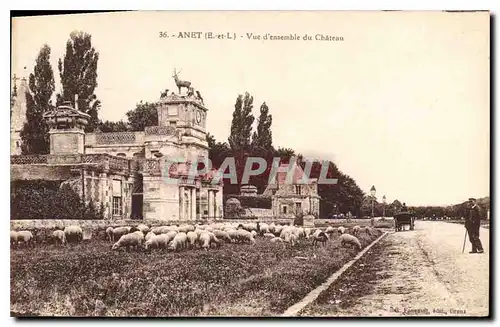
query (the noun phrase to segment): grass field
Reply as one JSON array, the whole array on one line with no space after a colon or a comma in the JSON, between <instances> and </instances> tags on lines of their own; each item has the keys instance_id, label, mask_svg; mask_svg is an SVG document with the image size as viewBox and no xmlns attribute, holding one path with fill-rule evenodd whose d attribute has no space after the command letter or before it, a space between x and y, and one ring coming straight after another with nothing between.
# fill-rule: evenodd
<instances>
[{"instance_id":1,"label":"grass field","mask_svg":"<svg viewBox=\"0 0 500 327\"><path fill-rule=\"evenodd\" d=\"M11 315L102 316L271 316L280 314L316 287L358 253L355 249L341 248L334 237L325 246L312 247L310 240L303 240L293 247L272 243L267 239L258 236L256 245L236 244L225 244L221 248L206 252L201 250L189 250L177 253L159 251L145 252L111 251L111 244L101 238L65 247L56 247L52 245L41 245L33 249L11 249ZM360 236L363 248L383 233L377 230L372 236Z\"/></svg>"}]
</instances>

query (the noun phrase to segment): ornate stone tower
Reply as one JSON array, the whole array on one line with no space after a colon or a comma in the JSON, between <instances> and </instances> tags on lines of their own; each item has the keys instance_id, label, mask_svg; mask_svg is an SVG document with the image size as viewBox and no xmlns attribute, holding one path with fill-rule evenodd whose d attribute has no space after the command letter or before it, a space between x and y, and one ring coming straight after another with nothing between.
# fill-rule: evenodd
<instances>
[{"instance_id":1,"label":"ornate stone tower","mask_svg":"<svg viewBox=\"0 0 500 327\"><path fill-rule=\"evenodd\" d=\"M50 154L84 154L84 142L85 136L84 129L88 122L90 116L72 107L70 102L65 102L63 105L59 106L53 110L46 113L44 116L50 129L49 131L50 137Z\"/></svg>"}]
</instances>

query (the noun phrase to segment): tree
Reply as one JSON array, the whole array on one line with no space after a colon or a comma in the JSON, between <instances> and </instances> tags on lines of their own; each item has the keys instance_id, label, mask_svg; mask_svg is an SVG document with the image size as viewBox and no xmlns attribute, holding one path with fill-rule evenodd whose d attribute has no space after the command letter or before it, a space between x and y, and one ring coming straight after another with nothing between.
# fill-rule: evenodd
<instances>
[{"instance_id":1,"label":"tree","mask_svg":"<svg viewBox=\"0 0 500 327\"><path fill-rule=\"evenodd\" d=\"M99 123L98 114L100 107L100 102L94 93L97 83L97 66L99 55L92 46L91 39L91 35L83 32L74 31L70 34L70 38L66 44L66 52L63 60L59 58L58 65L62 87L62 94L57 95L57 102L60 104L65 101L70 101L72 105L75 105L75 95L78 95L78 109L83 112L89 114L91 118L86 128L87 133L93 131Z\"/></svg>"},{"instance_id":2,"label":"tree","mask_svg":"<svg viewBox=\"0 0 500 327\"><path fill-rule=\"evenodd\" d=\"M49 46L45 44L41 48L37 58L33 73L30 73L28 89L26 93L26 121L20 134L22 141L22 145L21 149L23 154L44 154L49 153L49 142L48 127L43 118L43 114L50 109L52 105L50 99L55 89L55 85L52 67L50 64L50 56L51 50Z\"/></svg>"},{"instance_id":3,"label":"tree","mask_svg":"<svg viewBox=\"0 0 500 327\"><path fill-rule=\"evenodd\" d=\"M253 98L247 91L244 97L241 95L238 96L235 104L235 109L233 113L233 118L231 124L231 132L228 141L232 150L244 152L249 150L251 139L252 125L255 119L251 112L253 107Z\"/></svg>"},{"instance_id":4,"label":"tree","mask_svg":"<svg viewBox=\"0 0 500 327\"><path fill-rule=\"evenodd\" d=\"M272 133L271 129L272 121L272 117L269 113L269 109L265 101L260 108L260 115L258 119L257 131L253 132L252 143L252 147L257 150L264 151L268 151L272 149Z\"/></svg>"},{"instance_id":5,"label":"tree","mask_svg":"<svg viewBox=\"0 0 500 327\"><path fill-rule=\"evenodd\" d=\"M135 109L127 112L128 122L132 131L144 131L145 127L150 126L154 126L158 125L158 116L156 106L157 108L157 103L142 102L142 101L137 104Z\"/></svg>"},{"instance_id":6,"label":"tree","mask_svg":"<svg viewBox=\"0 0 500 327\"><path fill-rule=\"evenodd\" d=\"M126 123L122 121L115 122L109 121L103 121L105 122L100 121L98 127L98 129L102 132L125 132L130 130L130 126Z\"/></svg>"}]
</instances>

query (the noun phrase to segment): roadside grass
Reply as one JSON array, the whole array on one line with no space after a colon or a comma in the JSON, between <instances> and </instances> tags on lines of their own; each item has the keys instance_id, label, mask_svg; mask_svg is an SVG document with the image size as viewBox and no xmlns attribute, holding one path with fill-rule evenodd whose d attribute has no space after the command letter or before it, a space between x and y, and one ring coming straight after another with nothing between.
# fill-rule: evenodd
<instances>
[{"instance_id":1,"label":"roadside grass","mask_svg":"<svg viewBox=\"0 0 500 327\"><path fill-rule=\"evenodd\" d=\"M309 240L303 240L295 246L271 243L268 239L258 237L256 246L241 244L225 244L219 249L204 251L195 249L179 252L151 251L147 252L140 250L136 252L111 251L111 243L99 238L64 247L41 245L31 248L11 249L11 314L15 316L29 315L58 316L142 316L146 317L165 316L271 316L278 315L301 299L357 254L357 250L341 247L335 237L324 246L313 247ZM382 234L377 230L372 236L362 235L360 240L364 248Z\"/></svg>"}]
</instances>

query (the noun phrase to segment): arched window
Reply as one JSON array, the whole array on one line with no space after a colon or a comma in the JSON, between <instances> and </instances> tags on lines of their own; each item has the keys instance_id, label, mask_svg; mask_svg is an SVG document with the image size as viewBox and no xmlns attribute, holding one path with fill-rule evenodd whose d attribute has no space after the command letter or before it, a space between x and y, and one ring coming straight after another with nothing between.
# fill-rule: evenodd
<instances>
[{"instance_id":1,"label":"arched window","mask_svg":"<svg viewBox=\"0 0 500 327\"><path fill-rule=\"evenodd\" d=\"M124 153L117 153L116 156L122 157L126 157L126 154Z\"/></svg>"}]
</instances>

